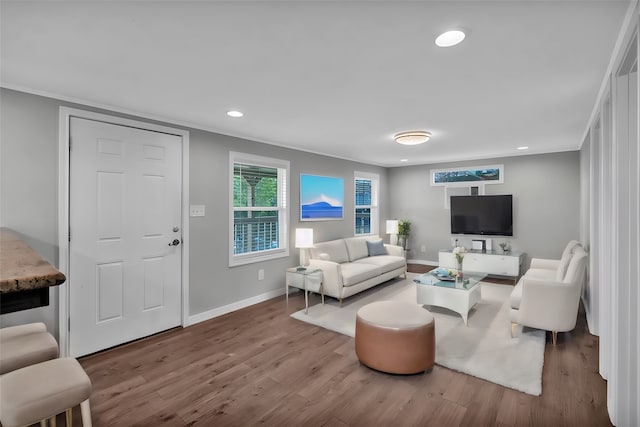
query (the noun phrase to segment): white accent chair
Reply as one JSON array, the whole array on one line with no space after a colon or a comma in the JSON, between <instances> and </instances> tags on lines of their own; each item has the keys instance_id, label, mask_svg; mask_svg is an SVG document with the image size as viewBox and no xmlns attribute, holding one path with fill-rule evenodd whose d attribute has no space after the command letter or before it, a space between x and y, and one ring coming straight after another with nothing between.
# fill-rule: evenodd
<instances>
[{"instance_id":1,"label":"white accent chair","mask_svg":"<svg viewBox=\"0 0 640 427\"><path fill-rule=\"evenodd\" d=\"M556 345L558 332L565 332L573 330L576 324L579 305L583 284L585 280L588 258L587 254L577 241L571 241L565 250L561 260L532 260L532 267L520 280L511 294L511 308L510 315L512 336L517 325L551 331L553 344Z\"/></svg>"},{"instance_id":2,"label":"white accent chair","mask_svg":"<svg viewBox=\"0 0 640 427\"><path fill-rule=\"evenodd\" d=\"M566 246L559 260L535 258L532 259L530 266L525 275L530 277L545 278L559 280L563 280L575 249L579 246L581 246L577 240L572 240Z\"/></svg>"}]
</instances>

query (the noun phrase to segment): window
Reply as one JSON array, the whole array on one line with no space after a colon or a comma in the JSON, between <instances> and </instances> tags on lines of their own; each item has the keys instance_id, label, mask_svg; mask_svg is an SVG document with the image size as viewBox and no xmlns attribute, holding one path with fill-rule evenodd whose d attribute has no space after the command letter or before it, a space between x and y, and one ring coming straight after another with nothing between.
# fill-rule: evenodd
<instances>
[{"instance_id":1,"label":"window","mask_svg":"<svg viewBox=\"0 0 640 427\"><path fill-rule=\"evenodd\" d=\"M230 204L231 208L230 223L230 243L229 265L234 266L288 256L288 190L289 162L280 160L234 152L230 152Z\"/></svg>"},{"instance_id":2,"label":"window","mask_svg":"<svg viewBox=\"0 0 640 427\"><path fill-rule=\"evenodd\" d=\"M355 235L360 235L377 234L379 229L378 224L378 187L379 177L375 174L356 172L355 177Z\"/></svg>"}]
</instances>

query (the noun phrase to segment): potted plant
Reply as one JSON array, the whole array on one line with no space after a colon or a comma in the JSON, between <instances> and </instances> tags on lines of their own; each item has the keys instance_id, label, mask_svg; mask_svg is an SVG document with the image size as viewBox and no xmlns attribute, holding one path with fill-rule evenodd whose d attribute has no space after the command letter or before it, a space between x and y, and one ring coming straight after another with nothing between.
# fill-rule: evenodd
<instances>
[{"instance_id":1,"label":"potted plant","mask_svg":"<svg viewBox=\"0 0 640 427\"><path fill-rule=\"evenodd\" d=\"M457 273L456 277L461 280L463 277L463 268L462 270L463 261L464 257L467 252L465 247L463 246L457 246L453 249L452 253L455 255L457 263Z\"/></svg>"},{"instance_id":2,"label":"potted plant","mask_svg":"<svg viewBox=\"0 0 640 427\"><path fill-rule=\"evenodd\" d=\"M398 236L399 240L398 244L406 250L407 246L408 237L410 233L411 226L411 222L407 220L400 220L398 223Z\"/></svg>"}]
</instances>

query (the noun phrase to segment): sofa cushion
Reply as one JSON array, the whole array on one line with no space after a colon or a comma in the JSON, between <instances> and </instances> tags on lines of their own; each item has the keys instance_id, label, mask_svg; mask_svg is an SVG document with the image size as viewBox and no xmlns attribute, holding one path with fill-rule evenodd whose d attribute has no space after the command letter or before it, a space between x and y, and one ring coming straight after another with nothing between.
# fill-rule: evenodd
<instances>
[{"instance_id":1,"label":"sofa cushion","mask_svg":"<svg viewBox=\"0 0 640 427\"><path fill-rule=\"evenodd\" d=\"M382 239L374 241L366 241L368 252L369 257L373 256L386 255L388 254Z\"/></svg>"},{"instance_id":2,"label":"sofa cushion","mask_svg":"<svg viewBox=\"0 0 640 427\"><path fill-rule=\"evenodd\" d=\"M341 269L343 284L346 287L357 284L380 275L382 273L379 267L375 265L356 262L346 263L340 265Z\"/></svg>"},{"instance_id":3,"label":"sofa cushion","mask_svg":"<svg viewBox=\"0 0 640 427\"><path fill-rule=\"evenodd\" d=\"M350 261L353 261L369 256L367 244L367 238L363 237L353 237L344 239L347 249Z\"/></svg>"},{"instance_id":4,"label":"sofa cushion","mask_svg":"<svg viewBox=\"0 0 640 427\"><path fill-rule=\"evenodd\" d=\"M582 283L584 280L584 275L586 270L586 266L588 261L587 254L582 247L577 247L574 251L570 262L568 266L566 274L563 281L566 283L573 283L578 282Z\"/></svg>"},{"instance_id":5,"label":"sofa cushion","mask_svg":"<svg viewBox=\"0 0 640 427\"><path fill-rule=\"evenodd\" d=\"M406 262L404 257L395 256L391 255L380 255L378 256L363 258L354 262L355 263L368 264L378 266L383 274L392 270L406 266Z\"/></svg>"},{"instance_id":6,"label":"sofa cushion","mask_svg":"<svg viewBox=\"0 0 640 427\"><path fill-rule=\"evenodd\" d=\"M539 268L531 268L527 270L524 276L532 278L540 279L555 280L556 278L556 271Z\"/></svg>"},{"instance_id":7,"label":"sofa cushion","mask_svg":"<svg viewBox=\"0 0 640 427\"><path fill-rule=\"evenodd\" d=\"M316 259L320 259L320 254L324 254L328 255L330 261L341 263L349 261L347 250L345 243L343 239L339 239L337 240L329 241L315 244L313 248L310 249L311 258Z\"/></svg>"},{"instance_id":8,"label":"sofa cushion","mask_svg":"<svg viewBox=\"0 0 640 427\"><path fill-rule=\"evenodd\" d=\"M518 310L521 303L522 298L523 280L524 279L520 279L520 280L514 288L510 296L510 305L512 309L514 309Z\"/></svg>"},{"instance_id":9,"label":"sofa cushion","mask_svg":"<svg viewBox=\"0 0 640 427\"><path fill-rule=\"evenodd\" d=\"M563 281L565 277L567 270L573 254L576 248L580 246L580 242L573 240L568 243L563 252L559 264L558 269L556 273L555 279L558 281Z\"/></svg>"}]
</instances>

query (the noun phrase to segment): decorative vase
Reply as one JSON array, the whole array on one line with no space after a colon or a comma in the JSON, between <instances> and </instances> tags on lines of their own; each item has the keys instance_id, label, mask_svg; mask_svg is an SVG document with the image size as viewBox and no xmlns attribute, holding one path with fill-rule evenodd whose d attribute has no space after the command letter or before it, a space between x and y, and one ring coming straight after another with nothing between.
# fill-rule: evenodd
<instances>
[{"instance_id":1,"label":"decorative vase","mask_svg":"<svg viewBox=\"0 0 640 427\"><path fill-rule=\"evenodd\" d=\"M462 260L459 260L457 264L457 271L456 280L458 281L462 281L463 279Z\"/></svg>"},{"instance_id":2,"label":"decorative vase","mask_svg":"<svg viewBox=\"0 0 640 427\"><path fill-rule=\"evenodd\" d=\"M402 248L406 250L407 248L407 236L403 235L399 235L398 238L398 245L402 247Z\"/></svg>"}]
</instances>

